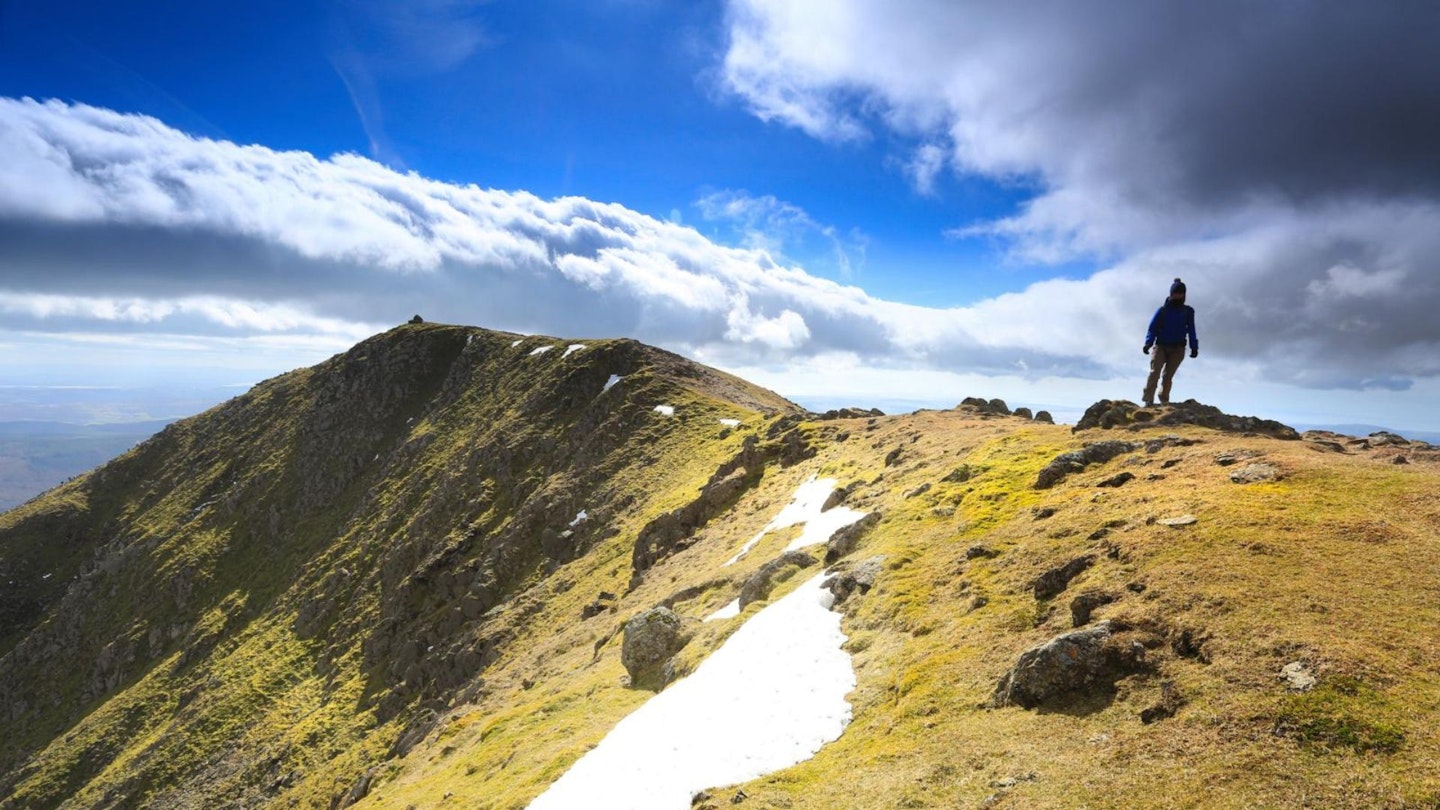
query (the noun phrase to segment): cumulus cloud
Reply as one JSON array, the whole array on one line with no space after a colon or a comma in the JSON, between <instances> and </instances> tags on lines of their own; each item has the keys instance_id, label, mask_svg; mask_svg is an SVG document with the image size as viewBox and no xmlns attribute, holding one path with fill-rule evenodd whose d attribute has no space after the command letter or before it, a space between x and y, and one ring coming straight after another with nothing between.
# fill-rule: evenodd
<instances>
[{"instance_id":1,"label":"cumulus cloud","mask_svg":"<svg viewBox=\"0 0 1440 810\"><path fill-rule=\"evenodd\" d=\"M955 313L955 323L996 344L1037 346L1037 320L1053 341L1101 364L1117 364L1134 339L1126 315L1147 298L1158 304L1171 277L1185 276L1201 316L1202 345L1258 367L1267 378L1315 387L1396 388L1437 373L1433 319L1440 297L1433 259L1440 244L1440 56L1427 35L1440 23L1440 8L1425 4L1261 3L1046 2L1020 5L942 0L838 0L819 15L780 0L730 0L723 80L757 116L833 142L884 135L912 145L897 161L924 194L947 169L1037 189L1016 214L997 221L957 224L954 236L998 238L1021 260L1033 262L1103 261L1109 268L1081 282L1041 285Z\"/></svg>"},{"instance_id":2,"label":"cumulus cloud","mask_svg":"<svg viewBox=\"0 0 1440 810\"><path fill-rule=\"evenodd\" d=\"M871 366L977 374L1102 379L1133 371L1146 307L1160 298L1154 279L1187 276L1202 305L1201 331L1207 349L1254 365L1270 377L1316 386L1402 386L1414 375L1439 375L1433 334L1418 317L1432 310L1436 292L1417 267L1438 246L1433 214L1411 201L1381 212L1371 205L1331 206L1324 240L1303 215L1271 218L1268 227L1145 249L1085 281L1056 280L963 308L941 309L895 303L808 272L761 245L722 246L689 227L584 198L541 199L533 195L438 182L354 155L323 157L192 137L150 118L60 102L0 99L0 262L0 309L11 329L68 334L162 334L340 344L418 313L430 319L576 337L628 335L733 367L807 363L841 355ZM799 209L776 200L733 193L710 199L711 214L825 232Z\"/></svg>"}]
</instances>

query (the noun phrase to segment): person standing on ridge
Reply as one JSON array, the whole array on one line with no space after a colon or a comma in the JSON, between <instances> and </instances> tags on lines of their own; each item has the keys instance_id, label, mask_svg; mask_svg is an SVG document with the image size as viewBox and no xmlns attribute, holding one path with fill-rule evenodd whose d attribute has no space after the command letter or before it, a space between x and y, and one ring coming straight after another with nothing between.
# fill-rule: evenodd
<instances>
[{"instance_id":1,"label":"person standing on ridge","mask_svg":"<svg viewBox=\"0 0 1440 810\"><path fill-rule=\"evenodd\" d=\"M1159 401L1163 404L1169 404L1173 376L1184 358L1187 336L1192 359L1198 355L1198 340L1196 334L1194 309L1186 304L1186 285L1177 277L1171 286L1169 296L1150 321L1142 351L1149 355L1153 346L1155 350L1151 357L1150 370L1143 394L1145 406L1154 406L1157 381L1161 383Z\"/></svg>"}]
</instances>

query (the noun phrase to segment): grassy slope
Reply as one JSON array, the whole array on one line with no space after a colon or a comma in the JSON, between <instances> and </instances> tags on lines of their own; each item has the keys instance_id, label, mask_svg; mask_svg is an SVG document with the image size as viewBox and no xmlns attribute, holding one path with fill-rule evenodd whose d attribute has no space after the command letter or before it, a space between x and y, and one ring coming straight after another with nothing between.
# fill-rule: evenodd
<instances>
[{"instance_id":1,"label":"grassy slope","mask_svg":"<svg viewBox=\"0 0 1440 810\"><path fill-rule=\"evenodd\" d=\"M181 423L121 460L3 518L0 544L27 572L61 566L62 593L43 593L47 615L2 661L0 686L11 699L7 757L33 752L24 766L4 769L0 807L127 806L206 807L267 802L280 806L326 806L386 755L398 737L457 690L456 680L480 687L483 658L464 658L484 639L503 651L511 635L523 635L526 608L565 580L551 576L539 535L564 559L558 532L581 506L594 515L571 540L579 551L634 532L645 518L684 503L764 420L761 415L705 393L724 378L681 380L655 373L644 349L623 341L591 342L585 351L565 359L563 342L542 356L529 352L548 341L428 325L394 330L318 368L287 375L212 413ZM463 581L442 592L435 584L461 570L490 575L484 617L459 619ZM432 648L413 668L394 670L394 653L413 639ZM84 543L55 545L52 512ZM620 585L628 574L628 551L610 564ZM629 375L614 391L598 393L611 371ZM660 402L676 406L673 420L652 412ZM721 417L745 420L741 431L724 430ZM757 390L749 401L786 404Z\"/></svg>"},{"instance_id":2,"label":"grassy slope","mask_svg":"<svg viewBox=\"0 0 1440 810\"><path fill-rule=\"evenodd\" d=\"M811 761L743 786L747 808L975 807L993 795L1016 807L1253 807L1432 806L1440 797L1440 735L1433 722L1440 695L1435 567L1440 561L1440 489L1435 461L1398 467L1385 455L1323 453L1310 444L1181 428L1199 444L1131 454L1080 473L1050 491L1029 488L1044 463L1086 440L1135 437L1096 431L1073 437L1068 429L1007 419L979 420L957 413L923 414L811 426L830 437L816 459L775 472L689 550L659 565L613 614L577 622L580 606L595 590L617 583L600 559L573 562L562 573L576 585L534 617L527 653L500 665L495 690L473 705L452 709L427 743L387 769L363 807L522 807L647 696L624 685L617 638L592 651L624 619L686 586L713 581L723 560L784 504L797 484L812 472L869 484L856 489L850 503L886 515L851 559L885 555L886 571L874 590L850 603L845 624L858 673L852 726ZM1121 681L1113 694L1040 710L982 708L999 678L1021 651L1070 628L1069 600L1078 593L1101 588L1124 596L1095 615L1153 630L1168 643L1189 631L1200 653L1161 644L1147 654L1153 670ZM795 530L768 538L720 582L677 608L697 619L732 598L744 575L778 552ZM1055 599L1039 604L1029 589L1036 574L1090 550L1101 560ZM1238 485L1213 458L1221 451L1255 452L1285 472L1279 482ZM1287 692L1276 676L1291 661L1304 661L1321 675L1321 687L1301 697ZM1162 681L1174 682L1184 703L1175 717L1146 725L1138 714L1158 701ZM682 655L692 664L721 643L734 624L706 627ZM1139 478L1116 490L1093 485L1123 469ZM1153 521L1188 513L1200 521L1180 530ZM962 464L977 474L962 484L940 480ZM967 561L976 543L1000 554ZM882 461L896 446L905 448L895 467ZM907 499L923 483L932 489Z\"/></svg>"},{"instance_id":3,"label":"grassy slope","mask_svg":"<svg viewBox=\"0 0 1440 810\"><path fill-rule=\"evenodd\" d=\"M0 806L327 807L368 772L372 786L359 807L522 808L649 694L627 688L618 633L624 619L669 598L683 615L700 618L734 598L743 579L780 550L799 528L773 533L731 569L720 566L815 473L855 485L848 503L885 516L846 562L885 556L877 587L844 606L858 680L851 727L811 761L743 786L749 808L971 807L994 795L1011 807L1424 807L1440 802L1436 564L1440 562L1440 486L1435 459L1397 467L1390 453L1337 454L1310 445L1189 428L1177 432L1199 444L1125 455L1042 492L1030 487L1043 464L1086 441L1160 435L1090 432L953 411L803 425L820 452L792 467L768 466L759 485L629 589L634 536L655 516L688 503L718 466L769 425L754 408L786 404L722 375L706 376L617 340L563 359L564 343L425 325L388 333L411 353L399 363L383 341L271 383L0 519L0 562L27 575L12 616L40 603L51 617L0 638L0 709L9 721L1 750L34 755L0 775ZM1151 671L1122 680L1113 694L1037 710L980 708L1019 652L1070 628L1069 599L1102 588L1123 597L1095 614L1155 633ZM1089 551L1099 560L1056 599L1037 603L1029 586L1038 573ZM1214 458L1220 451L1259 454L1285 472L1281 481L1237 486ZM694 668L740 621L706 624L681 655L681 670ZM1169 680L1185 701L1175 717L1146 726L1138 718ZM1287 694L1276 674L1294 660L1322 675L1318 690ZM472 617L464 583L499 577ZM618 595L613 610L582 620L580 611L603 591ZM568 547L556 534L581 507L592 514ZM1117 490L1093 486L1122 469L1139 477ZM622 364L631 376L603 397L594 392ZM1200 520L1180 530L1153 521L1187 512ZM17 701L12 679L42 688ZM673 419L650 410L662 402L678 409ZM1187 631L1197 650L1170 646ZM998 554L969 559L975 544ZM772 600L809 575L793 575ZM941 480L965 466L969 480Z\"/></svg>"}]
</instances>

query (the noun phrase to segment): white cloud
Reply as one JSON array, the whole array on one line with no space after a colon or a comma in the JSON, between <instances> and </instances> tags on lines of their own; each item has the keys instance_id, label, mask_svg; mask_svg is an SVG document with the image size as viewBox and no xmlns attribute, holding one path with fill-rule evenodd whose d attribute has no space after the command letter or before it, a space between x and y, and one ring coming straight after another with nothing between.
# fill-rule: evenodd
<instances>
[{"instance_id":1,"label":"white cloud","mask_svg":"<svg viewBox=\"0 0 1440 810\"><path fill-rule=\"evenodd\" d=\"M783 362L797 369L826 356L844 356L886 373L1013 376L1023 379L1101 380L1132 374L1145 322L1174 275L1189 280L1207 357L1264 368L1266 377L1317 386L1402 386L1407 379L1440 374L1440 366L1424 359L1437 292L1424 263L1440 249L1436 210L1425 202L1335 203L1314 214L1272 205L1251 225L1135 249L1087 280L1045 282L965 308L941 309L888 302L809 272L758 246L720 246L690 227L601 202L459 186L395 171L358 155L315 156L190 137L150 118L60 102L0 99L0 143L7 147L0 190L1 304L11 331L135 335L148 331L221 339L274 335L290 340L342 341L411 317L579 337L628 335L738 369ZM835 232L784 201L732 192L704 203L716 214L841 240ZM922 84L900 89L915 97L912 114L894 117L897 126L919 127L928 120ZM1333 323L1386 323L1387 329L1341 338ZM1304 305L1306 295L1326 303L1317 311Z\"/></svg>"},{"instance_id":2,"label":"white cloud","mask_svg":"<svg viewBox=\"0 0 1440 810\"><path fill-rule=\"evenodd\" d=\"M1016 5L940 0L836 0L822 14L779 0L732 0L727 4L731 46L722 64L727 85L758 116L830 141L883 131L913 151L898 163L924 194L946 168L1036 190L1013 215L954 228L955 237L998 239L1018 260L1043 263L1100 262L1110 267L1081 281L1047 282L958 311L907 313L896 343L933 360L951 346L1007 347L1061 357L1079 355L1109 369L1124 367L1148 308L1157 304L1173 276L1187 277L1207 356L1260 364L1270 378L1313 387L1397 387L1436 373L1427 356L1440 295L1433 259L1440 247L1440 165L1432 146L1440 131L1433 100L1440 85L1440 55L1416 32L1440 21L1440 12L1425 6L1324 6L1299 15L1269 4L1127 4L1123 11L1082 1Z\"/></svg>"}]
</instances>

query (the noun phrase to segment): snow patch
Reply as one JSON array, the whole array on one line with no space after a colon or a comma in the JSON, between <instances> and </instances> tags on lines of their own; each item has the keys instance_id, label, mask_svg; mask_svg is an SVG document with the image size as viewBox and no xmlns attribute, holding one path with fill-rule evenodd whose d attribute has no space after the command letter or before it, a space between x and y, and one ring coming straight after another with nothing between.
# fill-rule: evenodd
<instances>
[{"instance_id":1,"label":"snow patch","mask_svg":"<svg viewBox=\"0 0 1440 810\"><path fill-rule=\"evenodd\" d=\"M847 640L840 627L841 616L829 609L834 597L822 587L822 573L755 615L690 675L658 694L624 719L598 744L528 806L530 810L568 810L585 807L637 810L688 810L694 793L704 788L747 781L809 759L824 745L837 739L852 717L846 697L857 685L850 657L840 646Z\"/></svg>"},{"instance_id":2,"label":"snow patch","mask_svg":"<svg viewBox=\"0 0 1440 810\"><path fill-rule=\"evenodd\" d=\"M704 622L708 622L737 617L740 612L740 608L739 597L710 614L703 619Z\"/></svg>"},{"instance_id":3,"label":"snow patch","mask_svg":"<svg viewBox=\"0 0 1440 810\"><path fill-rule=\"evenodd\" d=\"M607 391L622 380L623 376L611 374L602 388L602 393Z\"/></svg>"},{"instance_id":4,"label":"snow patch","mask_svg":"<svg viewBox=\"0 0 1440 810\"><path fill-rule=\"evenodd\" d=\"M668 405L662 405L654 406L654 411L668 417L673 417L675 412L674 406Z\"/></svg>"},{"instance_id":5,"label":"snow patch","mask_svg":"<svg viewBox=\"0 0 1440 810\"><path fill-rule=\"evenodd\" d=\"M555 347L547 345L545 346L541 346L534 349L529 353L530 356L541 355Z\"/></svg>"},{"instance_id":6,"label":"snow patch","mask_svg":"<svg viewBox=\"0 0 1440 810\"><path fill-rule=\"evenodd\" d=\"M569 528L573 528L590 517L585 509L579 511L571 522L567 524Z\"/></svg>"},{"instance_id":7,"label":"snow patch","mask_svg":"<svg viewBox=\"0 0 1440 810\"><path fill-rule=\"evenodd\" d=\"M741 426L741 421L737 419L722 418L718 420L721 425L733 428Z\"/></svg>"},{"instance_id":8,"label":"snow patch","mask_svg":"<svg viewBox=\"0 0 1440 810\"><path fill-rule=\"evenodd\" d=\"M735 556L724 563L721 567L733 565L769 532L804 523L805 527L801 534L784 549L788 551L827 542L834 532L863 518L865 514L840 505L827 511L822 511L823 507L836 485L835 479L818 479L813 475L798 487L790 503L740 549Z\"/></svg>"},{"instance_id":9,"label":"snow patch","mask_svg":"<svg viewBox=\"0 0 1440 810\"><path fill-rule=\"evenodd\" d=\"M513 341L510 345L512 348L520 345L523 341L523 339L518 339Z\"/></svg>"},{"instance_id":10,"label":"snow patch","mask_svg":"<svg viewBox=\"0 0 1440 810\"><path fill-rule=\"evenodd\" d=\"M572 354L584 350L588 346L585 344L572 344L567 347L563 357L568 357Z\"/></svg>"}]
</instances>

